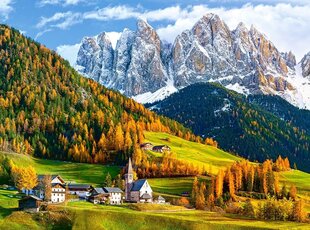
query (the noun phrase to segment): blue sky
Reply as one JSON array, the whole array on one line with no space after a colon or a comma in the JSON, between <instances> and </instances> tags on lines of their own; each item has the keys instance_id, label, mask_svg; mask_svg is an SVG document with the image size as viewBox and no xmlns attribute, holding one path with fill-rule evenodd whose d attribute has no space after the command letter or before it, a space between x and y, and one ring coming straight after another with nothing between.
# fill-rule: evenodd
<instances>
[{"instance_id":1,"label":"blue sky","mask_svg":"<svg viewBox=\"0 0 310 230\"><path fill-rule=\"evenodd\" d=\"M267 35L281 51L293 51L299 60L305 53L310 51L310 0L259 1L227 0L211 0L207 1L195 0L182 0L178 1L170 0L148 0L140 1L132 0L128 1L118 0L0 0L0 17L1 23L5 23L20 30L28 36L34 38L48 47L58 51L65 56L70 56L70 51L78 46L73 46L81 41L84 36L93 36L103 31L111 32L111 40L116 40L119 33L126 27L134 30L137 18L144 18L156 29L162 39L172 42L176 36L184 30L192 27L194 23L206 13L212 12L218 14L228 25L232 30L241 20L249 27L253 24L261 31Z\"/></svg>"}]
</instances>

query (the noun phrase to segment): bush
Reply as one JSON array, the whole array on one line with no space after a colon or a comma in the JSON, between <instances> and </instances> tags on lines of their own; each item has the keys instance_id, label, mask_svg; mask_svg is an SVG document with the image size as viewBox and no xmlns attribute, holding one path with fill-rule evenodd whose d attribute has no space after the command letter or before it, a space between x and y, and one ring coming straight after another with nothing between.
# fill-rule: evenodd
<instances>
[{"instance_id":1,"label":"bush","mask_svg":"<svg viewBox=\"0 0 310 230\"><path fill-rule=\"evenodd\" d=\"M234 203L233 202L229 202L226 207L225 210L226 213L235 214L241 214L242 212L242 208L238 206Z\"/></svg>"},{"instance_id":2,"label":"bush","mask_svg":"<svg viewBox=\"0 0 310 230\"><path fill-rule=\"evenodd\" d=\"M243 215L249 217L254 218L255 216L254 206L252 204L250 200L251 199L247 199L244 205L243 204L242 213Z\"/></svg>"},{"instance_id":3,"label":"bush","mask_svg":"<svg viewBox=\"0 0 310 230\"><path fill-rule=\"evenodd\" d=\"M225 204L223 198L221 197L217 198L215 201L215 205L222 208L225 208Z\"/></svg>"}]
</instances>

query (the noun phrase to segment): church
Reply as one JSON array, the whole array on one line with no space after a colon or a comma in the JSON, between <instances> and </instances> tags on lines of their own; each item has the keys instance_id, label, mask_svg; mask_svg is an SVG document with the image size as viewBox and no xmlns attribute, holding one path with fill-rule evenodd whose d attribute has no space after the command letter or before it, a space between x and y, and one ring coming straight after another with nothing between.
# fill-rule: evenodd
<instances>
[{"instance_id":1,"label":"church","mask_svg":"<svg viewBox=\"0 0 310 230\"><path fill-rule=\"evenodd\" d=\"M125 175L125 198L127 202L131 202L152 203L153 201L153 192L151 187L146 179L142 179L135 181L133 179L134 174L133 173L132 163L130 158L129 157L128 169L126 174Z\"/></svg>"}]
</instances>

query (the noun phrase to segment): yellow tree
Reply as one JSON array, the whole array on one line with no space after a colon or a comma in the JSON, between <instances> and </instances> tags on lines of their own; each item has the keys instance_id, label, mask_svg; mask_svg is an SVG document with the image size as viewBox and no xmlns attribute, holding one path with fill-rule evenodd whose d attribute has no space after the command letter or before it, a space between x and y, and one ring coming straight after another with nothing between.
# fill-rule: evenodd
<instances>
[{"instance_id":1,"label":"yellow tree","mask_svg":"<svg viewBox=\"0 0 310 230\"><path fill-rule=\"evenodd\" d=\"M115 137L114 141L115 145L115 150L120 151L118 150L123 150L124 137L123 132L121 125L122 124L118 124L115 131Z\"/></svg>"},{"instance_id":2,"label":"yellow tree","mask_svg":"<svg viewBox=\"0 0 310 230\"><path fill-rule=\"evenodd\" d=\"M132 143L131 136L129 131L126 131L125 135L124 144L124 150L128 150L132 147Z\"/></svg>"},{"instance_id":3,"label":"yellow tree","mask_svg":"<svg viewBox=\"0 0 310 230\"><path fill-rule=\"evenodd\" d=\"M295 202L297 195L297 189L295 185L292 185L290 189L289 195Z\"/></svg>"},{"instance_id":4,"label":"yellow tree","mask_svg":"<svg viewBox=\"0 0 310 230\"><path fill-rule=\"evenodd\" d=\"M223 186L224 176L224 172L221 170L220 170L216 178L215 187L216 198L219 198L223 193Z\"/></svg>"}]
</instances>

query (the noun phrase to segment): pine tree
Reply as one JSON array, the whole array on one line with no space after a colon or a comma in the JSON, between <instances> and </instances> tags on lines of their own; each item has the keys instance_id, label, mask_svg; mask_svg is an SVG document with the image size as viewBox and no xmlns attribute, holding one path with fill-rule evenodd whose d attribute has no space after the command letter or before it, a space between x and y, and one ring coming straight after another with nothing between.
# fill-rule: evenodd
<instances>
[{"instance_id":1,"label":"pine tree","mask_svg":"<svg viewBox=\"0 0 310 230\"><path fill-rule=\"evenodd\" d=\"M107 173L104 184L104 187L111 187L112 185L112 179L110 174L108 171L108 175Z\"/></svg>"}]
</instances>

